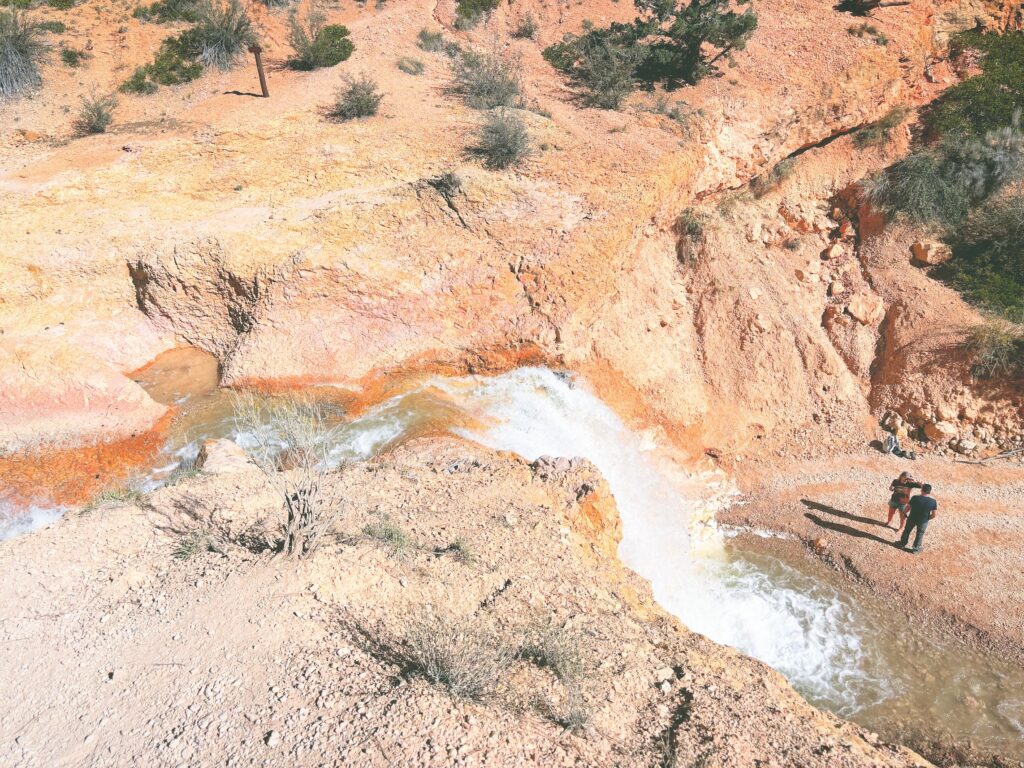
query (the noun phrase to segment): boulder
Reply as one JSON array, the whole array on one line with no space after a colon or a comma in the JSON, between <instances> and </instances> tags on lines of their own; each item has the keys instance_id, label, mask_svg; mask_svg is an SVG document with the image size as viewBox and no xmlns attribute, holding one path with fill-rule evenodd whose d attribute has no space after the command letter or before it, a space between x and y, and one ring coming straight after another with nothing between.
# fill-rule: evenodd
<instances>
[{"instance_id":1,"label":"boulder","mask_svg":"<svg viewBox=\"0 0 1024 768\"><path fill-rule=\"evenodd\" d=\"M845 291L845 287L842 282L837 281L833 281L830 285L828 291L829 295L834 297L841 294Z\"/></svg>"},{"instance_id":2,"label":"boulder","mask_svg":"<svg viewBox=\"0 0 1024 768\"><path fill-rule=\"evenodd\" d=\"M846 308L847 312L863 325L874 325L881 321L884 315L884 303L880 297L874 294L863 292L854 295L850 300Z\"/></svg>"},{"instance_id":3,"label":"boulder","mask_svg":"<svg viewBox=\"0 0 1024 768\"><path fill-rule=\"evenodd\" d=\"M212 439L204 441L196 461L196 466L208 474L227 474L245 471L253 467L252 463L242 448L232 441L227 439Z\"/></svg>"},{"instance_id":4,"label":"boulder","mask_svg":"<svg viewBox=\"0 0 1024 768\"><path fill-rule=\"evenodd\" d=\"M911 247L912 259L915 264L925 266L936 265L944 263L952 257L952 253L950 247L942 243L931 241L920 241L914 243Z\"/></svg>"},{"instance_id":5,"label":"boulder","mask_svg":"<svg viewBox=\"0 0 1024 768\"><path fill-rule=\"evenodd\" d=\"M957 436L958 432L956 425L950 422L944 421L929 421L924 426L924 432L928 439L934 442L941 443L947 442Z\"/></svg>"}]
</instances>

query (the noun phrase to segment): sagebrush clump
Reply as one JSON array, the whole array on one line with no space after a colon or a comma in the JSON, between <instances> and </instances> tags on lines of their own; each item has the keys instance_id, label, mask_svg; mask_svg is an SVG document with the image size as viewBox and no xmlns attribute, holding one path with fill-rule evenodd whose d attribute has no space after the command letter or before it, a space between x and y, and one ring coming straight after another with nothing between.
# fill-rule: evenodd
<instances>
[{"instance_id":1,"label":"sagebrush clump","mask_svg":"<svg viewBox=\"0 0 1024 768\"><path fill-rule=\"evenodd\" d=\"M867 185L868 196L875 204L893 214L902 214L915 224L933 224L953 232L963 223L972 207L987 199L1024 175L1024 136L1018 111L1009 126L988 133L984 139L967 140L960 137L951 137L936 145L918 148Z\"/></svg>"},{"instance_id":2,"label":"sagebrush clump","mask_svg":"<svg viewBox=\"0 0 1024 768\"><path fill-rule=\"evenodd\" d=\"M290 68L305 71L334 66L348 59L355 49L348 28L342 25L326 25L326 18L320 10L313 8L308 14L305 23L301 22L296 11L292 11L289 16L289 42L297 54L287 61Z\"/></svg>"},{"instance_id":3,"label":"sagebrush clump","mask_svg":"<svg viewBox=\"0 0 1024 768\"><path fill-rule=\"evenodd\" d=\"M367 75L363 74L357 77L346 79L346 84L338 90L334 104L329 111L329 116L336 120L344 121L375 116L385 95L378 91L376 81Z\"/></svg>"},{"instance_id":4,"label":"sagebrush clump","mask_svg":"<svg viewBox=\"0 0 1024 768\"><path fill-rule=\"evenodd\" d=\"M0 98L14 98L42 84L40 69L49 47L43 39L43 30L41 26L28 18L19 10L14 9L10 11L0 11Z\"/></svg>"},{"instance_id":5,"label":"sagebrush clump","mask_svg":"<svg viewBox=\"0 0 1024 768\"><path fill-rule=\"evenodd\" d=\"M417 42L418 47L427 52L437 52L443 49L445 42L444 37L442 32L429 30L424 28L418 33Z\"/></svg>"},{"instance_id":6,"label":"sagebrush clump","mask_svg":"<svg viewBox=\"0 0 1024 768\"><path fill-rule=\"evenodd\" d=\"M345 511L344 499L335 480L331 449L336 441L336 427L332 425L324 408L315 402L296 398L283 398L264 406L252 395L240 394L235 397L235 419L240 431L251 437L245 451L274 489L282 505L281 550L288 555L301 558L313 554Z\"/></svg>"},{"instance_id":7,"label":"sagebrush clump","mask_svg":"<svg viewBox=\"0 0 1024 768\"><path fill-rule=\"evenodd\" d=\"M513 111L505 110L497 110L490 114L480 130L478 143L475 148L475 152L482 157L487 168L496 170L505 169L517 164L529 156L531 149L529 133L521 117Z\"/></svg>"},{"instance_id":8,"label":"sagebrush clump","mask_svg":"<svg viewBox=\"0 0 1024 768\"><path fill-rule=\"evenodd\" d=\"M104 133L113 121L113 113L118 103L115 95L98 95L94 94L82 98L82 105L79 115L74 124L75 133L80 136Z\"/></svg>"},{"instance_id":9,"label":"sagebrush clump","mask_svg":"<svg viewBox=\"0 0 1024 768\"><path fill-rule=\"evenodd\" d=\"M1015 374L1021 371L1024 366L1024 327L1002 318L991 317L969 329L965 345L971 356L974 374L983 378Z\"/></svg>"},{"instance_id":10,"label":"sagebrush clump","mask_svg":"<svg viewBox=\"0 0 1024 768\"><path fill-rule=\"evenodd\" d=\"M240 0L204 0L199 7L199 17L196 25L190 32L188 39L198 60L208 67L214 67L223 71L230 69L256 39L250 18Z\"/></svg>"},{"instance_id":11,"label":"sagebrush clump","mask_svg":"<svg viewBox=\"0 0 1024 768\"><path fill-rule=\"evenodd\" d=\"M515 644L502 637L494 627L478 617L456 617L442 612L425 612L414 619L404 639L404 653L409 671L447 689L453 696L474 700L482 700L496 694L517 657Z\"/></svg>"},{"instance_id":12,"label":"sagebrush clump","mask_svg":"<svg viewBox=\"0 0 1024 768\"><path fill-rule=\"evenodd\" d=\"M363 529L363 534L383 544L393 556L401 558L406 556L416 547L410 535L394 520L389 515L381 515L376 522L367 524Z\"/></svg>"},{"instance_id":13,"label":"sagebrush clump","mask_svg":"<svg viewBox=\"0 0 1024 768\"><path fill-rule=\"evenodd\" d=\"M855 146L861 149L885 144L891 139L893 131L904 122L910 111L906 106L900 105L893 108L879 120L864 127L854 133L852 139Z\"/></svg>"},{"instance_id":14,"label":"sagebrush clump","mask_svg":"<svg viewBox=\"0 0 1024 768\"><path fill-rule=\"evenodd\" d=\"M515 107L521 104L521 85L517 72L515 62L508 62L495 52L482 53L467 51L455 62L455 88L469 106L478 109L492 109L496 107Z\"/></svg>"},{"instance_id":15,"label":"sagebrush clump","mask_svg":"<svg viewBox=\"0 0 1024 768\"><path fill-rule=\"evenodd\" d=\"M426 67L421 60L409 57L403 57L398 60L397 66L401 72L415 76L422 75Z\"/></svg>"}]
</instances>

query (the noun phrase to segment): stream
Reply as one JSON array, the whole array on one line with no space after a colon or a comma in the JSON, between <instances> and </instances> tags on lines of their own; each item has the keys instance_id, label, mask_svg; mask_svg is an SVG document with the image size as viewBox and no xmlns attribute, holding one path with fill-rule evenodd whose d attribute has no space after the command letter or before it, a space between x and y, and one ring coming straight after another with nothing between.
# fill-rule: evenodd
<instances>
[{"instance_id":1,"label":"stream","mask_svg":"<svg viewBox=\"0 0 1024 768\"><path fill-rule=\"evenodd\" d=\"M533 460L543 455L587 458L601 470L613 493L623 522L622 562L651 582L656 600L691 629L766 663L782 673L807 700L898 742L908 726L930 737L950 737L984 751L1024 760L1024 670L992 656L934 636L882 601L858 592L791 542L734 535L717 529L693 500L702 497L710 479L690 476L664 454L651 436L631 430L579 380L541 368L522 368L497 377L434 378L347 421L339 410L340 430L331 454L336 461L368 458L418 435L448 431ZM155 400L178 407L178 414L157 460L135 480L142 491L161 486L178 466L195 458L203 439L226 436L244 446L252 438L235 426L230 394L217 386L216 361L194 350L173 350L137 378ZM52 521L64 510L38 506L0 524L0 541Z\"/></svg>"}]
</instances>

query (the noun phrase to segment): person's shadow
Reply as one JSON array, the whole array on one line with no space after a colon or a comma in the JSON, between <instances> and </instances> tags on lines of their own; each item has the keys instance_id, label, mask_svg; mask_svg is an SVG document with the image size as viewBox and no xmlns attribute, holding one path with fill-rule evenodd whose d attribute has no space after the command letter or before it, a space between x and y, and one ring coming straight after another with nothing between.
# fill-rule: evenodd
<instances>
[{"instance_id":1,"label":"person's shadow","mask_svg":"<svg viewBox=\"0 0 1024 768\"><path fill-rule=\"evenodd\" d=\"M808 511L804 516L817 525L828 530L859 538L871 540L889 546L899 546L898 541L893 541L855 527L836 522L826 520ZM802 498L801 502L808 508L857 522L885 527L882 522L854 515L838 509Z\"/></svg>"},{"instance_id":2,"label":"person's shadow","mask_svg":"<svg viewBox=\"0 0 1024 768\"><path fill-rule=\"evenodd\" d=\"M800 500L802 504L809 509L826 513L833 516L839 517L862 524L882 527L886 527L886 524L879 520L856 515L844 511L833 507L810 500L805 498Z\"/></svg>"}]
</instances>

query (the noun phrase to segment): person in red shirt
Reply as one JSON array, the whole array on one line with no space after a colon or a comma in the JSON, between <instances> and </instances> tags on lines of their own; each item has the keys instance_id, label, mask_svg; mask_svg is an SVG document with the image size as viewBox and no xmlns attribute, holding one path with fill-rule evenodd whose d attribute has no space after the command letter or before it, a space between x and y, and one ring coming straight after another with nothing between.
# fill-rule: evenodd
<instances>
[{"instance_id":1,"label":"person in red shirt","mask_svg":"<svg viewBox=\"0 0 1024 768\"><path fill-rule=\"evenodd\" d=\"M904 527L907 517L912 489L921 488L922 484L915 481L908 472L902 472L897 479L893 480L890 486L891 495L889 500L886 527L890 526L897 511L899 512L899 524L896 528L897 531Z\"/></svg>"}]
</instances>

